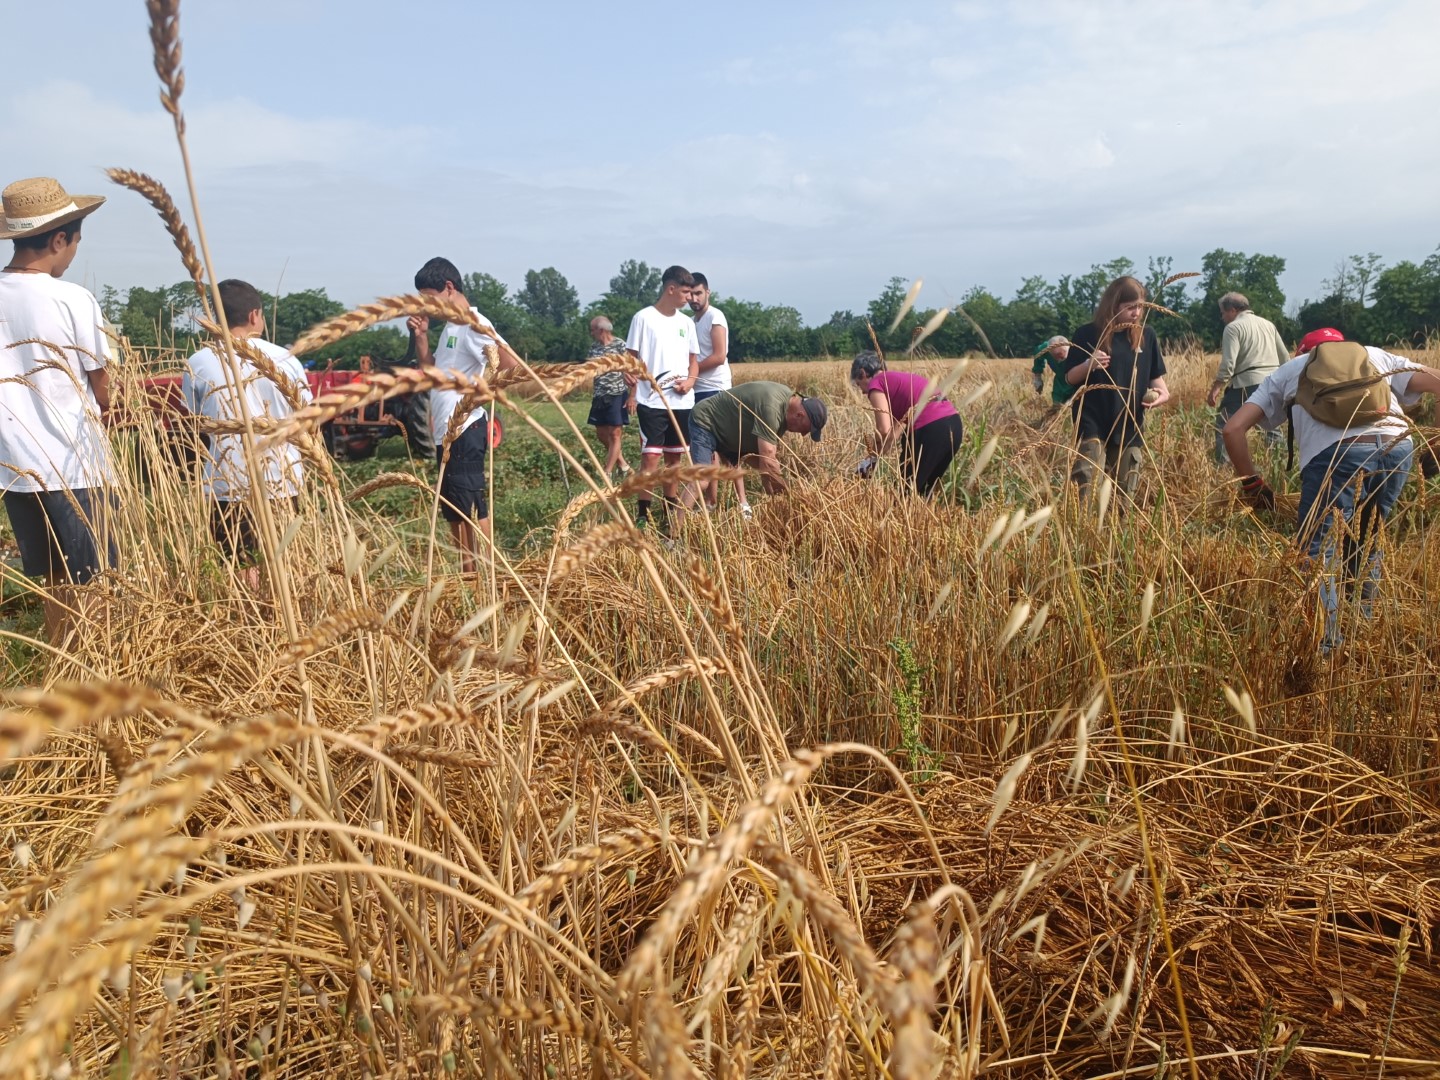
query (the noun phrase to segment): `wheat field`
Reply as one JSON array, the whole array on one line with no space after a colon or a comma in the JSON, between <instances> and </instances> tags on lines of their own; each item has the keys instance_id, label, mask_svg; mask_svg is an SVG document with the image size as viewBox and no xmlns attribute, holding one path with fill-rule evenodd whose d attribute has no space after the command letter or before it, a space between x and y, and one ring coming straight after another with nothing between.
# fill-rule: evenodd
<instances>
[{"instance_id":1,"label":"wheat field","mask_svg":"<svg viewBox=\"0 0 1440 1080\"><path fill-rule=\"evenodd\" d=\"M832 413L824 442L786 441L789 493L757 500L752 524L729 512L691 518L673 551L633 527L629 492L608 486L582 440L560 443L525 404L583 392L594 364L457 387L502 403L569 457L578 490L539 549L492 552L479 576L462 578L433 514L399 517L375 497L387 487L429 488L426 475L392 472L359 487L314 449L314 426L356 396L323 400L281 428L244 424L246 445L297 438L315 467L296 515L263 514L264 582L256 591L214 547L192 469L168 456L147 423L119 430L118 563L63 649L40 646L0 711L5 860L0 872L0 1076L19 1077L1089 1077L1435 1076L1440 1069L1438 765L1436 488L1414 480L1386 533L1384 600L1372 620L1346 613L1347 647L1323 662L1316 653L1315 575L1293 555L1293 523L1252 515L1210 460L1209 415L1198 407L1214 359L1187 352L1170 358L1176 403L1152 418L1145 481L1134 505L1107 491L1097 507L1066 496L1069 421L1044 415L1021 361L923 361L962 405L967 442L942 496L927 504L904 492L889 462L868 482L853 475L869 420L838 362L741 365L736 376L777 378L825 395ZM156 205L202 290L221 266L154 180L116 177ZM183 141L177 3L151 0L158 75ZM363 309L308 337L317 342L428 304L402 296ZM149 363L122 353L116 392L134 402ZM375 396L438 384L423 371L376 383Z\"/></svg>"}]
</instances>

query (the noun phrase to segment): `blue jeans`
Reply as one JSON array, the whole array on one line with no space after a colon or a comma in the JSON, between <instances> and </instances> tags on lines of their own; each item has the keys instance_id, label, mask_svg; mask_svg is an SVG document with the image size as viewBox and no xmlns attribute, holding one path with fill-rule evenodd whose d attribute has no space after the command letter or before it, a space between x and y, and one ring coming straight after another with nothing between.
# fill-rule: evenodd
<instances>
[{"instance_id":1,"label":"blue jeans","mask_svg":"<svg viewBox=\"0 0 1440 1080\"><path fill-rule=\"evenodd\" d=\"M1403 491L1410 468L1414 448L1409 437L1393 444L1390 436L1370 436L1340 441L1320 453L1302 469L1299 514L1299 540L1312 560L1319 560L1323 571L1320 587L1320 599L1325 621L1321 649L1328 652L1343 640L1339 630L1340 591L1353 592L1357 582L1360 586L1360 612L1368 619L1380 579L1381 553L1376 541L1381 526ZM1337 546L1331 528L1337 510L1344 524L1342 543Z\"/></svg>"}]
</instances>

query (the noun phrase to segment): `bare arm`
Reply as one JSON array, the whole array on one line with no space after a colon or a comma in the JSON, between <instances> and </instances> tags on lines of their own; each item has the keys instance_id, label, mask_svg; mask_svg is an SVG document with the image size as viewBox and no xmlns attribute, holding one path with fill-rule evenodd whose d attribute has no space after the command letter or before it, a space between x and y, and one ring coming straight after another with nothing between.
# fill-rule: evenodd
<instances>
[{"instance_id":1,"label":"bare arm","mask_svg":"<svg viewBox=\"0 0 1440 1080\"><path fill-rule=\"evenodd\" d=\"M87 380L102 413L110 409L110 384L108 368L102 368L86 371Z\"/></svg>"},{"instance_id":2,"label":"bare arm","mask_svg":"<svg viewBox=\"0 0 1440 1080\"><path fill-rule=\"evenodd\" d=\"M498 341L498 349L497 366L500 371L507 371L515 368L521 364L521 360L508 343Z\"/></svg>"},{"instance_id":3,"label":"bare arm","mask_svg":"<svg viewBox=\"0 0 1440 1080\"><path fill-rule=\"evenodd\" d=\"M1111 359L1109 354L1098 349L1090 358L1067 371L1065 376L1066 382L1073 386L1079 386L1085 383L1093 371L1107 369Z\"/></svg>"},{"instance_id":4,"label":"bare arm","mask_svg":"<svg viewBox=\"0 0 1440 1080\"><path fill-rule=\"evenodd\" d=\"M1222 434L1226 449L1237 476L1244 478L1255 475L1255 469L1248 444L1247 433L1262 422L1265 415L1260 407L1251 403L1246 403L1231 416L1224 428Z\"/></svg>"},{"instance_id":5,"label":"bare arm","mask_svg":"<svg viewBox=\"0 0 1440 1080\"><path fill-rule=\"evenodd\" d=\"M757 453L746 457L746 463L754 466L760 472L763 485L768 493L782 493L788 489L782 475L778 458L778 445L759 439L757 443Z\"/></svg>"},{"instance_id":6,"label":"bare arm","mask_svg":"<svg viewBox=\"0 0 1440 1080\"><path fill-rule=\"evenodd\" d=\"M898 432L898 427L892 414L888 398L883 391L877 389L869 392L868 399L872 408L877 438L876 449L877 455L882 454L892 445Z\"/></svg>"},{"instance_id":7,"label":"bare arm","mask_svg":"<svg viewBox=\"0 0 1440 1080\"><path fill-rule=\"evenodd\" d=\"M1420 370L1411 372L1408 384L1408 393L1417 394L1430 393L1440 395L1440 370L1423 366Z\"/></svg>"},{"instance_id":8,"label":"bare arm","mask_svg":"<svg viewBox=\"0 0 1440 1080\"><path fill-rule=\"evenodd\" d=\"M415 361L417 366L425 366L431 364L433 359L429 339L429 318L420 314L407 318L407 327L414 343Z\"/></svg>"},{"instance_id":9,"label":"bare arm","mask_svg":"<svg viewBox=\"0 0 1440 1080\"><path fill-rule=\"evenodd\" d=\"M688 375L683 379L675 381L674 388L677 393L685 394L690 392L698 378L699 368L699 360L698 353L691 353L689 357Z\"/></svg>"},{"instance_id":10,"label":"bare arm","mask_svg":"<svg viewBox=\"0 0 1440 1080\"><path fill-rule=\"evenodd\" d=\"M706 372L717 368L727 362L728 331L726 327L716 326L711 329L711 337L712 353L706 360L699 364L698 372Z\"/></svg>"}]
</instances>

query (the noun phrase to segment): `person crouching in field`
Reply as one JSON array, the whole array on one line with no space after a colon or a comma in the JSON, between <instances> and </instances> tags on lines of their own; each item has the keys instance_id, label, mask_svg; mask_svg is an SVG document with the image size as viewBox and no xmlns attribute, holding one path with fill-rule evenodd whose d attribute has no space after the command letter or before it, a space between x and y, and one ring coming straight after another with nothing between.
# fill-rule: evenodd
<instances>
[{"instance_id":1,"label":"person crouching in field","mask_svg":"<svg viewBox=\"0 0 1440 1080\"><path fill-rule=\"evenodd\" d=\"M312 397L303 368L296 356L260 337L265 333L264 299L256 288L243 281L232 279L219 282L218 289L225 318L233 338L244 341L271 361L280 383L257 368L254 362L237 352L235 360L242 389L237 388L234 368L212 345L189 357L181 384L181 395L191 414L219 421L239 421L242 417L240 402L243 393L246 411L255 420L283 420ZM243 567L242 578L253 591L259 587L259 569L254 558L259 546L255 523L248 503L252 482L241 435L213 434L207 437L208 451L203 462L202 486L209 503L211 534L226 554ZM304 482L299 448L285 443L255 453L263 495L281 519L292 515Z\"/></svg>"},{"instance_id":2,"label":"person crouching in field","mask_svg":"<svg viewBox=\"0 0 1440 1080\"><path fill-rule=\"evenodd\" d=\"M491 539L486 468L489 445L489 424L485 408L477 406L463 416L455 416L464 394L460 391L436 388L430 391L430 421L440 475L439 486L440 508L460 552L461 572L467 576L476 572L479 565L479 535ZM519 358L495 329L483 333L466 324L445 323L433 354L429 338L429 318L413 315L407 320L418 366L430 366L476 378L483 377L489 362L486 347L497 348L499 370L504 371L519 365ZM462 278L455 265L445 258L432 258L415 273L414 286L422 294L437 297L468 309L481 323L490 323L465 297Z\"/></svg>"},{"instance_id":3,"label":"person crouching in field","mask_svg":"<svg viewBox=\"0 0 1440 1080\"><path fill-rule=\"evenodd\" d=\"M780 439L786 433L808 434L818 443L829 416L825 404L817 398L803 397L784 384L770 381L751 381L713 395L696 405L690 417L690 454L695 465L711 465L717 457L726 464L753 466L759 471L766 492L779 493L787 489L778 458ZM699 485L688 485L681 498L682 511L692 508L699 496Z\"/></svg>"},{"instance_id":4,"label":"person crouching in field","mask_svg":"<svg viewBox=\"0 0 1440 1080\"><path fill-rule=\"evenodd\" d=\"M861 473L868 476L876 460L899 441L901 475L923 497L929 497L950 466L963 438L963 424L955 406L946 399L926 400L929 379L919 374L887 370L881 357L873 351L864 351L853 357L850 380L855 389L866 397L872 411L875 430L874 455L861 465Z\"/></svg>"},{"instance_id":5,"label":"person crouching in field","mask_svg":"<svg viewBox=\"0 0 1440 1080\"><path fill-rule=\"evenodd\" d=\"M1127 496L1133 498L1138 484L1143 448L1143 427L1147 413L1170 399L1165 380L1166 368L1156 334L1144 321L1145 288L1135 277L1123 276L1112 281L1102 295L1092 321L1073 331L1065 379L1078 390L1071 404L1078 446L1071 476L1082 499L1086 496L1097 473L1103 469Z\"/></svg>"},{"instance_id":6,"label":"person crouching in field","mask_svg":"<svg viewBox=\"0 0 1440 1080\"><path fill-rule=\"evenodd\" d=\"M1066 364L1071 344L1063 335L1054 335L1036 348L1031 371L1032 388L1037 395L1043 393L1045 369L1048 365L1052 373L1051 406L1045 415L1047 421L1069 402L1076 392L1076 387L1065 379Z\"/></svg>"},{"instance_id":7,"label":"person crouching in field","mask_svg":"<svg viewBox=\"0 0 1440 1080\"><path fill-rule=\"evenodd\" d=\"M112 356L99 305L88 289L60 280L77 255L83 219L105 202L101 196L71 196L52 178L15 181L4 189L0 238L14 241L13 255L0 273L0 485L25 575L45 581L44 608L47 637L59 645L68 631L73 614L88 609L95 597L78 591L105 566L114 566L117 553L105 536L106 491L113 482L113 465L99 415L109 407L108 365Z\"/></svg>"},{"instance_id":8,"label":"person crouching in field","mask_svg":"<svg viewBox=\"0 0 1440 1080\"><path fill-rule=\"evenodd\" d=\"M1377 535L1404 488L1414 450L1402 406L1426 393L1440 393L1440 372L1378 349L1344 341L1339 332L1328 328L1310 333L1300 343L1300 353L1267 377L1224 426L1223 439L1246 500L1258 508L1274 509L1274 494L1255 470L1246 434L1258 425L1274 431L1289 417L1299 454L1301 486L1298 542L1310 560L1319 560L1323 573L1319 592L1324 620L1321 651L1325 655L1341 643L1337 573L1348 593L1360 582L1360 614L1369 618L1382 567ZM1344 541L1337 546L1332 530L1337 512L1343 523Z\"/></svg>"}]
</instances>

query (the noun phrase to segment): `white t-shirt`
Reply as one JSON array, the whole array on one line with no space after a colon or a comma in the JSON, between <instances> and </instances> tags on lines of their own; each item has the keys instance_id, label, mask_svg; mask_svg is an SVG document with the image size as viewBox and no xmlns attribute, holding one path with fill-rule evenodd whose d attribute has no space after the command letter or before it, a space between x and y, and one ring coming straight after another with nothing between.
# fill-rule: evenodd
<instances>
[{"instance_id":1,"label":"white t-shirt","mask_svg":"<svg viewBox=\"0 0 1440 1080\"><path fill-rule=\"evenodd\" d=\"M459 374L478 378L484 375L489 361L485 351L485 346L497 346L505 342L486 318L473 305L470 310L481 322L491 325L491 333L482 333L467 325L448 323L444 326L432 360L433 366ZM435 446L439 448L448 432L451 419L463 396L459 391L436 389L430 391L430 424ZM456 436L486 415L484 407L476 407L463 421L456 432Z\"/></svg>"},{"instance_id":2,"label":"white t-shirt","mask_svg":"<svg viewBox=\"0 0 1440 1080\"><path fill-rule=\"evenodd\" d=\"M667 317L652 305L638 312L631 321L626 343L627 350L635 352L645 364L651 375L666 390L662 397L647 381L638 383L636 389L636 404L652 408L668 408L678 411L691 409L694 405L693 389L682 395L668 388L674 381L688 377L692 357L698 357L696 323L681 311Z\"/></svg>"},{"instance_id":3,"label":"white t-shirt","mask_svg":"<svg viewBox=\"0 0 1440 1080\"><path fill-rule=\"evenodd\" d=\"M239 399L228 363L211 348L206 348L189 357L181 385L182 398L192 414L218 420L240 420ZM205 460L202 481L203 489L217 501L244 500L251 487L242 438L237 435L210 435L210 451ZM264 473L267 498L274 499L299 495L304 482L299 448L287 443L256 452ZM260 375L252 362L237 355L247 408L252 418L286 419L294 412L276 383ZM258 338L249 338L249 343L271 359L278 370L298 386L303 403L313 399L303 367L286 349Z\"/></svg>"},{"instance_id":4,"label":"white t-shirt","mask_svg":"<svg viewBox=\"0 0 1440 1080\"><path fill-rule=\"evenodd\" d=\"M99 404L89 384L87 373L107 366L114 352L102 328L103 316L94 296L81 286L40 273L0 272L0 491L33 492L101 487L112 481L113 472L108 441L99 420ZM63 351L58 354L44 344L15 344L30 339L52 343Z\"/></svg>"},{"instance_id":5,"label":"white t-shirt","mask_svg":"<svg viewBox=\"0 0 1440 1080\"><path fill-rule=\"evenodd\" d=\"M709 306L701 317L695 322L699 345L699 359L702 364L714 354L712 332L716 328L725 329L726 335L727 360L716 368L700 373L695 389L699 391L720 391L732 388L732 374L728 359L729 341L728 322L723 312L713 306Z\"/></svg>"},{"instance_id":6,"label":"white t-shirt","mask_svg":"<svg viewBox=\"0 0 1440 1080\"><path fill-rule=\"evenodd\" d=\"M1317 421L1306 409L1297 405L1291 411L1299 465L1303 469L1306 464L1341 440L1371 434L1403 434L1409 429L1402 410L1407 394L1411 371L1418 366L1415 362L1367 345L1366 350L1378 372L1395 372L1389 379L1391 388L1390 417L1372 424L1358 424L1342 430ZM1306 353L1289 361L1268 375L1246 402L1258 406L1265 415L1261 426L1272 431L1285 423L1287 406L1293 403L1298 387L1299 378L1310 355Z\"/></svg>"}]
</instances>

